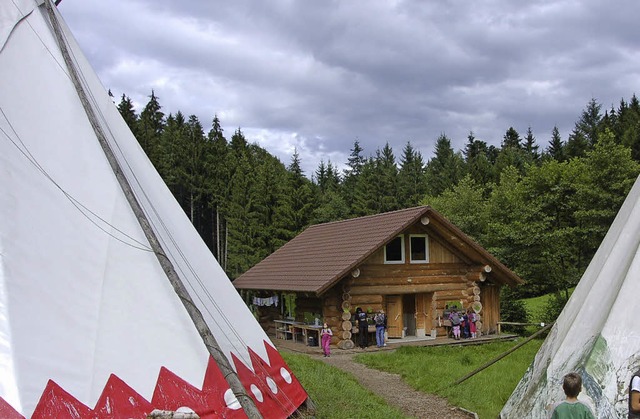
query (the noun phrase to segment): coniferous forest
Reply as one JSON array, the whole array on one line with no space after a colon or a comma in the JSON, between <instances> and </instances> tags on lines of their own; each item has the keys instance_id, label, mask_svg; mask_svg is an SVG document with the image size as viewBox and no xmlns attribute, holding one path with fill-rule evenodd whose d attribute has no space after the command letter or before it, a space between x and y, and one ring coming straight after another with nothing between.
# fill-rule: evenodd
<instances>
[{"instance_id":1,"label":"coniferous forest","mask_svg":"<svg viewBox=\"0 0 640 419\"><path fill-rule=\"evenodd\" d=\"M438 138L434 150L424 150L433 156L428 160L409 142L400 150L393 150L388 143L375 150L364 150L357 140L352 143L345 171L330 162L321 162L313 174L303 173L297 152L285 164L245 137L239 128L229 138L216 115L212 117L211 131L206 132L196 116L185 117L180 111L166 114L153 91L144 109L137 115L130 98L123 94L117 107L139 142L210 249L230 277L235 278L291 239L309 225L422 205L431 205L528 282L515 291L515 297L531 297L551 292L564 293L576 284L593 256L640 171L640 103L634 94L628 102L622 99L617 108L605 109L593 98L582 111L576 110L578 119L566 139L561 138L558 129L534 135L531 127L523 134L508 126L498 148L469 133L464 150L453 150L450 139L444 134Z\"/></svg>"}]
</instances>

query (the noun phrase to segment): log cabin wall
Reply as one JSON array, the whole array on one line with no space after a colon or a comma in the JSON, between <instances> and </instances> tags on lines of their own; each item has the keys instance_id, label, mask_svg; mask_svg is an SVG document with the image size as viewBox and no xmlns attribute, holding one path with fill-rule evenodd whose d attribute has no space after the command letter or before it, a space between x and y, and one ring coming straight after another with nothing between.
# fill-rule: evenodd
<instances>
[{"instance_id":1,"label":"log cabin wall","mask_svg":"<svg viewBox=\"0 0 640 419\"><path fill-rule=\"evenodd\" d=\"M488 277L484 266L471 264L453 251L450 246L430 236L427 227L418 223L403 232L404 250L404 263L385 263L385 251L384 247L377 250L358 267L359 273L358 278L348 277L341 282L343 288L348 284L350 303L350 312L354 313L357 306L366 311L375 312L382 308L388 311L388 304L394 306L398 302L403 308L403 313L396 313L389 323L398 322L389 326L389 335L395 337L404 337L406 333L413 334L418 337L428 335L445 336L446 332L443 313L448 302L460 302L465 309L475 301L482 302L483 308L480 314L481 319L488 312L487 326L497 323L499 316L499 300L494 292L485 302L483 292L486 287L478 286ZM428 262L411 262L410 236L428 234ZM483 328L483 333L494 330L490 328Z\"/></svg>"},{"instance_id":2,"label":"log cabin wall","mask_svg":"<svg viewBox=\"0 0 640 419\"><path fill-rule=\"evenodd\" d=\"M342 306L342 293L339 291L340 287L335 287L324 293L322 300L322 321L327 323L328 327L332 329L333 335L331 340L331 344L337 344L342 338L342 327L341 329L343 311ZM350 331L347 339L351 338Z\"/></svg>"},{"instance_id":3,"label":"log cabin wall","mask_svg":"<svg viewBox=\"0 0 640 419\"><path fill-rule=\"evenodd\" d=\"M281 311L281 307L271 306L256 306L257 318L258 322L262 328L267 334L271 336L275 336L275 325L274 320L280 319L282 318Z\"/></svg>"}]
</instances>

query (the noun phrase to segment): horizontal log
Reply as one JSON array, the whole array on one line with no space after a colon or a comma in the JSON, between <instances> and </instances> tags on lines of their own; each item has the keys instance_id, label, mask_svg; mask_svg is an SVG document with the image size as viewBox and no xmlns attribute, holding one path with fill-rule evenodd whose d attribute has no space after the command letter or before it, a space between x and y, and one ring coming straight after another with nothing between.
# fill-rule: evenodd
<instances>
[{"instance_id":1,"label":"horizontal log","mask_svg":"<svg viewBox=\"0 0 640 419\"><path fill-rule=\"evenodd\" d=\"M342 313L332 312L331 313L323 312L322 315L323 318L328 320L329 319L341 319L342 317Z\"/></svg>"},{"instance_id":2,"label":"horizontal log","mask_svg":"<svg viewBox=\"0 0 640 419\"><path fill-rule=\"evenodd\" d=\"M431 276L409 275L404 275L400 276L393 276L384 277L386 276L372 277L363 277L363 281L359 282L356 286L371 285L398 285L411 282L411 283L422 284L447 283L458 283L467 286L467 278L463 275L449 275Z\"/></svg>"},{"instance_id":3,"label":"horizontal log","mask_svg":"<svg viewBox=\"0 0 640 419\"><path fill-rule=\"evenodd\" d=\"M395 272L395 273L408 271L425 272L431 271L436 272L440 271L445 273L452 272L465 273L469 271L470 266L463 263L432 263L422 264L417 263L413 264L400 265L384 264L369 264L361 266L361 276L368 275L375 275L377 271L382 273L391 272Z\"/></svg>"},{"instance_id":4,"label":"horizontal log","mask_svg":"<svg viewBox=\"0 0 640 419\"><path fill-rule=\"evenodd\" d=\"M463 297L462 290L463 289L453 290L446 290L442 289L437 291L437 298L442 300L449 299L459 299Z\"/></svg>"},{"instance_id":5,"label":"horizontal log","mask_svg":"<svg viewBox=\"0 0 640 419\"><path fill-rule=\"evenodd\" d=\"M373 295L377 294L390 295L420 293L433 292L445 290L457 290L459 295L461 295L461 284L406 284L404 285L391 285L363 286L353 287L351 293L353 296L358 295Z\"/></svg>"},{"instance_id":6,"label":"horizontal log","mask_svg":"<svg viewBox=\"0 0 640 419\"><path fill-rule=\"evenodd\" d=\"M484 281L486 278L486 274L483 272L469 272L466 276L469 281Z\"/></svg>"},{"instance_id":7,"label":"horizontal log","mask_svg":"<svg viewBox=\"0 0 640 419\"><path fill-rule=\"evenodd\" d=\"M352 308L358 305L370 304L374 304L376 303L381 304L383 301L383 295L354 295L351 299Z\"/></svg>"}]
</instances>

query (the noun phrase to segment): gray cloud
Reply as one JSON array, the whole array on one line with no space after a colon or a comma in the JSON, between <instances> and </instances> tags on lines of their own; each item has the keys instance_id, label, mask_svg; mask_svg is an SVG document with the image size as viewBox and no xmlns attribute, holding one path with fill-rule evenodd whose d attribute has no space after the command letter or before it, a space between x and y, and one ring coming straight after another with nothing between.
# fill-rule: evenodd
<instances>
[{"instance_id":1,"label":"gray cloud","mask_svg":"<svg viewBox=\"0 0 640 419\"><path fill-rule=\"evenodd\" d=\"M595 1L545 1L515 2L502 0L470 2L452 0L439 2L403 1L333 1L313 2L290 0L220 2L151 0L64 0L59 8L106 86L117 95L128 94L141 108L153 88L165 111L197 115L206 127L217 113L228 135L240 126L251 141L256 141L288 165L295 147L299 151L306 174L312 173L321 159L343 165L356 138L369 155L388 141L398 157L408 140L428 159L441 132L450 137L455 148L462 148L469 132L496 146L511 125L523 135L530 125L541 147L546 147L554 124L565 140L588 100L595 97L606 109L638 91L640 55L637 45L640 31L634 21L639 7L631 0L607 4Z\"/></svg>"}]
</instances>

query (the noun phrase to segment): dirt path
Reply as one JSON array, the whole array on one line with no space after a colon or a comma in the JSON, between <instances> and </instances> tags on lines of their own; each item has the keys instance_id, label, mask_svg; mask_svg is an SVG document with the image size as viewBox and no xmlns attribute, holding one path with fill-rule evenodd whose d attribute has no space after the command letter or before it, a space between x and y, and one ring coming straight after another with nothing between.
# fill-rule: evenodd
<instances>
[{"instance_id":1,"label":"dirt path","mask_svg":"<svg viewBox=\"0 0 640 419\"><path fill-rule=\"evenodd\" d=\"M423 419L466 419L473 418L474 415L449 404L446 400L437 396L420 392L415 390L405 383L399 375L384 372L369 368L353 360L354 353L348 354L334 354L330 357L326 358L320 355L310 355L353 375L363 386L384 399L391 405L398 408L406 415L414 418Z\"/></svg>"}]
</instances>

